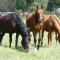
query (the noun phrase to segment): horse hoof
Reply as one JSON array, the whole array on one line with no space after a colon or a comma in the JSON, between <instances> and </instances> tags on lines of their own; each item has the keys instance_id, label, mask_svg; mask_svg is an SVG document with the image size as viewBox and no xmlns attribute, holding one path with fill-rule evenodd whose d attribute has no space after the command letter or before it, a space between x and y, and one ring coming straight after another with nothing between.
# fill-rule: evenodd
<instances>
[{"instance_id":1,"label":"horse hoof","mask_svg":"<svg viewBox=\"0 0 60 60\"><path fill-rule=\"evenodd\" d=\"M17 45L15 45L15 48L17 48Z\"/></svg>"},{"instance_id":2,"label":"horse hoof","mask_svg":"<svg viewBox=\"0 0 60 60\"><path fill-rule=\"evenodd\" d=\"M2 44L3 43L0 43L0 47Z\"/></svg>"},{"instance_id":3,"label":"horse hoof","mask_svg":"<svg viewBox=\"0 0 60 60\"><path fill-rule=\"evenodd\" d=\"M38 50L39 50L38 46L37 49Z\"/></svg>"},{"instance_id":4,"label":"horse hoof","mask_svg":"<svg viewBox=\"0 0 60 60\"><path fill-rule=\"evenodd\" d=\"M48 48L52 47L50 46L49 44Z\"/></svg>"},{"instance_id":5,"label":"horse hoof","mask_svg":"<svg viewBox=\"0 0 60 60\"><path fill-rule=\"evenodd\" d=\"M39 50L39 47L37 45L37 50Z\"/></svg>"},{"instance_id":6,"label":"horse hoof","mask_svg":"<svg viewBox=\"0 0 60 60\"><path fill-rule=\"evenodd\" d=\"M39 47L37 47L37 50L39 50Z\"/></svg>"},{"instance_id":7,"label":"horse hoof","mask_svg":"<svg viewBox=\"0 0 60 60\"><path fill-rule=\"evenodd\" d=\"M19 47L15 46L15 50L16 49Z\"/></svg>"},{"instance_id":8,"label":"horse hoof","mask_svg":"<svg viewBox=\"0 0 60 60\"><path fill-rule=\"evenodd\" d=\"M11 46L8 47L11 48Z\"/></svg>"}]
</instances>

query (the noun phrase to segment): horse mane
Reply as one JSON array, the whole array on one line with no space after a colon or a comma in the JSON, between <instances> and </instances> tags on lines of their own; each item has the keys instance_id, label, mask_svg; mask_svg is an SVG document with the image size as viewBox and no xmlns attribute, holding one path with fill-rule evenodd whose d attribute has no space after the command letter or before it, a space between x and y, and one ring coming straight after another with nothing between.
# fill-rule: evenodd
<instances>
[{"instance_id":1,"label":"horse mane","mask_svg":"<svg viewBox=\"0 0 60 60\"><path fill-rule=\"evenodd\" d=\"M60 26L60 22L58 17L54 14L53 16L54 16Z\"/></svg>"},{"instance_id":2,"label":"horse mane","mask_svg":"<svg viewBox=\"0 0 60 60\"><path fill-rule=\"evenodd\" d=\"M22 19L21 20L21 16L20 18L16 13L15 16L17 21L16 22L19 26L21 22L24 26L25 25Z\"/></svg>"},{"instance_id":3,"label":"horse mane","mask_svg":"<svg viewBox=\"0 0 60 60\"><path fill-rule=\"evenodd\" d=\"M39 21L39 16L37 12L35 12L34 19L37 24Z\"/></svg>"}]
</instances>

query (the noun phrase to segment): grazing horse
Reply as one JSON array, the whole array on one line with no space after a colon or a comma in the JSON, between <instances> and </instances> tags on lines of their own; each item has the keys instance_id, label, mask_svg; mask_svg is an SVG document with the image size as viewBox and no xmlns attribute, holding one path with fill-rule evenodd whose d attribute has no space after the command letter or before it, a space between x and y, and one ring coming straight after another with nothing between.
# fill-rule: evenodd
<instances>
[{"instance_id":1,"label":"grazing horse","mask_svg":"<svg viewBox=\"0 0 60 60\"><path fill-rule=\"evenodd\" d=\"M58 20L60 20L55 14L54 16L55 18L59 24L60 26L60 21ZM56 34L56 44L58 40L58 33L54 33Z\"/></svg>"},{"instance_id":2,"label":"grazing horse","mask_svg":"<svg viewBox=\"0 0 60 60\"><path fill-rule=\"evenodd\" d=\"M25 25L21 19L14 13L7 13L9 12L0 14L0 32L4 33L1 35L5 35L3 34L8 33L10 34L10 45L9 45L11 48L12 38L12 34L15 33L16 33L16 45L15 45L17 48L18 37L20 33L22 37L22 45L26 52L27 51L29 50L29 37L26 26Z\"/></svg>"},{"instance_id":3,"label":"grazing horse","mask_svg":"<svg viewBox=\"0 0 60 60\"><path fill-rule=\"evenodd\" d=\"M48 45L50 46L51 45L52 37L52 32L55 31L55 33L58 33L58 41L60 41L59 34L60 36L60 29L59 20L58 22L55 16L56 15L46 15L46 14L41 18L44 20L43 25L43 32L44 30L48 32ZM42 35L43 35L43 34L42 33Z\"/></svg>"},{"instance_id":4,"label":"grazing horse","mask_svg":"<svg viewBox=\"0 0 60 60\"><path fill-rule=\"evenodd\" d=\"M42 25L43 25L41 17L43 15L39 13L42 12L43 12L37 5L37 8L35 12L36 13L28 13L26 17L27 17L26 20L26 24L29 29L29 34L30 36L30 31L34 32L33 33L35 46L36 44L36 38L37 32L39 34L38 43L37 49L39 49L39 45L41 40L42 42L42 28L43 30ZM42 8L42 7L41 6L41 8ZM41 43L41 44L42 44L43 43Z\"/></svg>"}]
</instances>

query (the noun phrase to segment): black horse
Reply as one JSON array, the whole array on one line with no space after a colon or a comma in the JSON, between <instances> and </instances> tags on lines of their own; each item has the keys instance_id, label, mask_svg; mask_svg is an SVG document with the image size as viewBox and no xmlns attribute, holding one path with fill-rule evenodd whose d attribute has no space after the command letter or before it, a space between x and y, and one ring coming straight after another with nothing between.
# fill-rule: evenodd
<instances>
[{"instance_id":1,"label":"black horse","mask_svg":"<svg viewBox=\"0 0 60 60\"><path fill-rule=\"evenodd\" d=\"M1 31L0 36L0 43L2 40L3 36L5 33L9 33L10 39L10 43L9 47L11 47L12 39L12 34L15 33L16 33L16 42L15 47L17 47L18 37L20 33L22 37L22 46L24 47L25 51L28 51L29 49L29 37L26 26L25 25L21 19L14 13L3 13L1 14L0 15L0 33Z\"/></svg>"}]
</instances>

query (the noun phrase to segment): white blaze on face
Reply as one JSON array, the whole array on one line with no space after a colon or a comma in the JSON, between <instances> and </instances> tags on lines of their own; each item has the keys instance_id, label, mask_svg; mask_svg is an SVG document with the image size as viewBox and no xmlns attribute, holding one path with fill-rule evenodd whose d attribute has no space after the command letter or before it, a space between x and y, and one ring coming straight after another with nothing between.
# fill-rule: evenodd
<instances>
[{"instance_id":1,"label":"white blaze on face","mask_svg":"<svg viewBox=\"0 0 60 60\"><path fill-rule=\"evenodd\" d=\"M43 13L43 9L39 9L40 17L41 22L42 21Z\"/></svg>"}]
</instances>

